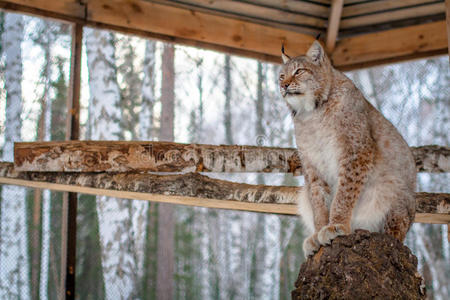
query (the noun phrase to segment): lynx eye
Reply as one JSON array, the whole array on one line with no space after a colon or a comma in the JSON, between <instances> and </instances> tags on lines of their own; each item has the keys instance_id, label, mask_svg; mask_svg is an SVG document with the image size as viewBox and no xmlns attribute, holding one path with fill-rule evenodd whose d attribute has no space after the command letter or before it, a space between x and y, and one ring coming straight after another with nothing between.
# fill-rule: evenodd
<instances>
[{"instance_id":1,"label":"lynx eye","mask_svg":"<svg viewBox=\"0 0 450 300\"><path fill-rule=\"evenodd\" d=\"M308 70L303 68L299 68L295 71L294 76L296 76L302 74Z\"/></svg>"},{"instance_id":2,"label":"lynx eye","mask_svg":"<svg viewBox=\"0 0 450 300\"><path fill-rule=\"evenodd\" d=\"M279 81L283 81L285 79L285 75L283 74L282 73L279 77Z\"/></svg>"}]
</instances>

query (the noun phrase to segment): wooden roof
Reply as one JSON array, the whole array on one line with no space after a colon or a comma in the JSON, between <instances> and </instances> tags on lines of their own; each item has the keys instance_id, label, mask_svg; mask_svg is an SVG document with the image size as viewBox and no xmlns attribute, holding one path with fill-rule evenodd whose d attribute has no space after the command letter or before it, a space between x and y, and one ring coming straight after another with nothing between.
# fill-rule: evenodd
<instances>
[{"instance_id":1,"label":"wooden roof","mask_svg":"<svg viewBox=\"0 0 450 300\"><path fill-rule=\"evenodd\" d=\"M412 0L333 0L154 0L0 0L0 8L60 19L85 25L111 29L169 41L211 49L280 63L280 47L283 42L289 54L293 55L304 54L317 34L321 33L330 55L336 67L345 70L447 53L448 49L446 14L449 9L448 1Z\"/></svg>"},{"instance_id":2,"label":"wooden roof","mask_svg":"<svg viewBox=\"0 0 450 300\"><path fill-rule=\"evenodd\" d=\"M231 1L217 0L159 0L154 2L200 11L207 13L244 20L279 28L315 35L321 33L326 34L331 8L331 1L321 0L304 1L300 0L235 0ZM339 37L347 37L360 34L432 22L445 20L445 0L344 0L339 28Z\"/></svg>"}]
</instances>

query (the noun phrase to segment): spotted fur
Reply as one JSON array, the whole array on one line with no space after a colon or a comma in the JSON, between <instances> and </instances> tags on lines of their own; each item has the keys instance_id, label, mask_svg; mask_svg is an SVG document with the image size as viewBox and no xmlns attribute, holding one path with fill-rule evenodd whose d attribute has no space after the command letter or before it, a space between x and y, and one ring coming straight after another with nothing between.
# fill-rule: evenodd
<instances>
[{"instance_id":1,"label":"spotted fur","mask_svg":"<svg viewBox=\"0 0 450 300\"><path fill-rule=\"evenodd\" d=\"M306 54L292 59L283 53L282 57L284 62L279 81L281 94L292 111L295 128L295 135L303 167L306 185L306 195L299 200L299 208L303 221L313 234L304 241L304 251L306 256L313 254L322 245L330 243L336 236L350 233L356 229L362 229L387 233L403 241L410 226L414 219L415 209L414 195L416 176L415 164L409 147L394 126L379 113L345 75L333 68L320 43L316 40Z\"/></svg>"}]
</instances>

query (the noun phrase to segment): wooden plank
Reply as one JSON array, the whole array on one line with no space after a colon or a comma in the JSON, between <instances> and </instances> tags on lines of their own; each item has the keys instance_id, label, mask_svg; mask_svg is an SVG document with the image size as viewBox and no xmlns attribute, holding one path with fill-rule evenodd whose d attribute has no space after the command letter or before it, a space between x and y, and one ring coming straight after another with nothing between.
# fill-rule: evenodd
<instances>
[{"instance_id":1,"label":"wooden plank","mask_svg":"<svg viewBox=\"0 0 450 300\"><path fill-rule=\"evenodd\" d=\"M363 2L357 4L351 5L346 1L343 9L342 16L343 18L350 17L367 14L371 14L388 10L399 9L406 7L425 4L436 2L436 0L404 0L400 1L396 0L383 0L379 1Z\"/></svg>"},{"instance_id":2,"label":"wooden plank","mask_svg":"<svg viewBox=\"0 0 450 300\"><path fill-rule=\"evenodd\" d=\"M331 56L333 63L341 69L347 70L394 62L447 53L447 40L444 21L431 23L390 30L341 39L337 44L335 50Z\"/></svg>"},{"instance_id":3,"label":"wooden plank","mask_svg":"<svg viewBox=\"0 0 450 300\"><path fill-rule=\"evenodd\" d=\"M69 85L67 101L68 118L66 124L66 140L78 140L80 128L79 122L80 116L80 106L81 66L82 54L83 32L83 26L80 24L73 24L72 35L71 60Z\"/></svg>"},{"instance_id":4,"label":"wooden plank","mask_svg":"<svg viewBox=\"0 0 450 300\"><path fill-rule=\"evenodd\" d=\"M330 53L334 50L339 29L339 24L341 19L341 15L344 1L342 0L333 0L332 2L331 9L327 31L326 44L327 51Z\"/></svg>"},{"instance_id":5,"label":"wooden plank","mask_svg":"<svg viewBox=\"0 0 450 300\"><path fill-rule=\"evenodd\" d=\"M62 215L61 238L62 247L61 256L61 290L60 299L64 294L66 299L75 299L76 284L75 280L76 264L77 209L78 196L74 192L64 193L63 200L63 211ZM66 126L66 140L78 140L80 131L80 103L81 69L83 34L83 26L76 22L72 27L72 36L71 59L70 76L67 105L68 116Z\"/></svg>"},{"instance_id":6,"label":"wooden plank","mask_svg":"<svg viewBox=\"0 0 450 300\"><path fill-rule=\"evenodd\" d=\"M8 9L14 9L14 5L19 5L40 10L43 12L49 12L69 16L72 18L85 18L85 6L82 1L78 0L55 0L51 1L45 0L9 0L7 1L0 1L4 3L1 8Z\"/></svg>"},{"instance_id":7,"label":"wooden plank","mask_svg":"<svg viewBox=\"0 0 450 300\"><path fill-rule=\"evenodd\" d=\"M305 26L319 28L325 28L325 19L315 17L309 14L300 13L296 13L271 7L263 6L259 3L251 3L236 1L221 1L199 0L167 1L159 0L154 2L171 5L177 7L192 9L218 15L223 15L238 19L242 18L246 19L251 18L256 18L264 22L265 21L272 23L288 24L293 26Z\"/></svg>"},{"instance_id":8,"label":"wooden plank","mask_svg":"<svg viewBox=\"0 0 450 300\"><path fill-rule=\"evenodd\" d=\"M392 11L388 11L377 14L367 15L352 17L342 18L340 27L343 29L348 29L352 28L383 23L412 18L416 18L424 16L433 15L445 12L445 6L443 2L418 7L414 7L406 9Z\"/></svg>"},{"instance_id":9,"label":"wooden plank","mask_svg":"<svg viewBox=\"0 0 450 300\"><path fill-rule=\"evenodd\" d=\"M237 183L214 179L198 174L158 175L121 173L123 174L102 174L58 173L19 173L11 169L13 164L3 164L1 168L0 183L25 186L29 187L107 196L121 198L153 201L193 206L283 214L297 214L295 203L302 191L301 187L273 186L252 185ZM417 205L416 217L415 221L420 222L446 224L450 222L450 194L438 194L418 193L416 197Z\"/></svg>"},{"instance_id":10,"label":"wooden plank","mask_svg":"<svg viewBox=\"0 0 450 300\"><path fill-rule=\"evenodd\" d=\"M329 6L330 2L319 4L312 2L293 0L284 0L280 1L268 0L250 0L246 2L249 2L267 6L286 10L294 12L306 14L315 16L327 19L329 15Z\"/></svg>"},{"instance_id":11,"label":"wooden plank","mask_svg":"<svg viewBox=\"0 0 450 300\"><path fill-rule=\"evenodd\" d=\"M196 11L167 6L145 1L135 0L89 0L88 5L88 21L153 32L155 33L219 45L277 56L280 56L280 44L285 43L286 47L305 53L315 37L299 33L269 27L261 25L208 14Z\"/></svg>"},{"instance_id":12,"label":"wooden plank","mask_svg":"<svg viewBox=\"0 0 450 300\"><path fill-rule=\"evenodd\" d=\"M448 49L449 61L450 59L450 0L446 0L445 4L446 6L446 21L447 37ZM449 238L450 240L450 235Z\"/></svg>"},{"instance_id":13,"label":"wooden plank","mask_svg":"<svg viewBox=\"0 0 450 300\"><path fill-rule=\"evenodd\" d=\"M67 141L63 142L25 142L15 143L14 152L16 171L69 172L115 172L138 171L167 172L289 172L297 175L301 173L301 165L295 148L263 147L255 146L184 144L165 142L109 141ZM450 172L450 147L430 145L431 146L411 147L416 163L417 172L431 172L435 173Z\"/></svg>"}]
</instances>

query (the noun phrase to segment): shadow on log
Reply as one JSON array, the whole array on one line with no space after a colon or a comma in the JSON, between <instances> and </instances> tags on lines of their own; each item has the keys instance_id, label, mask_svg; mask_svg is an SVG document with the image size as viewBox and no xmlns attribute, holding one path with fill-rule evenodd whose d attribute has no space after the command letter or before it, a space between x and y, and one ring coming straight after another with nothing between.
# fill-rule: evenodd
<instances>
[{"instance_id":1,"label":"shadow on log","mask_svg":"<svg viewBox=\"0 0 450 300\"><path fill-rule=\"evenodd\" d=\"M406 246L393 237L379 233L373 233L363 230L357 230L354 234L337 237L330 246L323 247L313 257L309 257L307 261L301 266L299 275L295 285L296 289L292 291L292 299L408 299L426 299L425 288L422 278L417 271L417 259Z\"/></svg>"}]
</instances>

